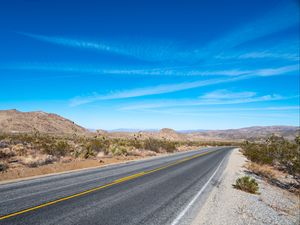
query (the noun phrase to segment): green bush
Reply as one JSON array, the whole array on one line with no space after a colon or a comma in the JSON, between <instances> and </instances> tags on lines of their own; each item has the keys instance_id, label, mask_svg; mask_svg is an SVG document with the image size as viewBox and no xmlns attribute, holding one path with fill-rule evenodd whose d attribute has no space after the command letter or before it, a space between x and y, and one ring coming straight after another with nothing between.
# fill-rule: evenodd
<instances>
[{"instance_id":1,"label":"green bush","mask_svg":"<svg viewBox=\"0 0 300 225\"><path fill-rule=\"evenodd\" d=\"M250 178L249 176L244 176L242 177L237 179L235 184L233 186L237 189L247 192L255 194L257 194L259 189L258 184L254 178Z\"/></svg>"},{"instance_id":2,"label":"green bush","mask_svg":"<svg viewBox=\"0 0 300 225\"><path fill-rule=\"evenodd\" d=\"M109 151L113 154L111 155L118 156L122 155L124 156L128 155L127 149L123 146L121 146L114 144L115 145L111 145L109 149Z\"/></svg>"},{"instance_id":3,"label":"green bush","mask_svg":"<svg viewBox=\"0 0 300 225\"><path fill-rule=\"evenodd\" d=\"M267 164L279 167L293 176L299 180L300 172L300 152L299 148L300 144L300 136L296 137L295 141L293 142L285 140L283 137L272 135L263 142L261 143L250 142L246 141L242 146L243 151L245 156L252 161L261 164Z\"/></svg>"},{"instance_id":4,"label":"green bush","mask_svg":"<svg viewBox=\"0 0 300 225\"><path fill-rule=\"evenodd\" d=\"M243 144L243 148L245 156L252 161L255 162L263 164L273 164L273 162L274 158L272 153L269 150L264 144L260 144L254 143L246 142Z\"/></svg>"}]
</instances>

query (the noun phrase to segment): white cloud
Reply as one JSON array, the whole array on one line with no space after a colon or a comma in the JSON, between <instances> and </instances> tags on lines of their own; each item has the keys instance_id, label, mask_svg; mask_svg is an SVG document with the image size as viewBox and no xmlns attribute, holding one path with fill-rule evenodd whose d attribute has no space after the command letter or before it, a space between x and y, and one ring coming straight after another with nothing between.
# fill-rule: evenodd
<instances>
[{"instance_id":1,"label":"white cloud","mask_svg":"<svg viewBox=\"0 0 300 225\"><path fill-rule=\"evenodd\" d=\"M133 110L156 109L161 108L178 107L197 106L220 105L230 105L257 102L271 101L280 100L286 99L286 98L276 94L260 96L258 96L251 94L251 97L246 97L246 95L240 93L236 93L232 99L228 98L220 98L220 95L215 98L201 98L197 100L184 100L186 99L178 100L161 100L158 102L151 101L153 102L147 103L143 102L139 104L129 105L120 108L120 110ZM238 97L239 94L242 97Z\"/></svg>"},{"instance_id":2,"label":"white cloud","mask_svg":"<svg viewBox=\"0 0 300 225\"><path fill-rule=\"evenodd\" d=\"M299 60L299 55L291 53L277 53L266 51L260 51L262 52L256 51L258 52L251 52L243 54L238 57L241 59L255 59L266 58L283 59L292 60L294 61Z\"/></svg>"},{"instance_id":3,"label":"white cloud","mask_svg":"<svg viewBox=\"0 0 300 225\"><path fill-rule=\"evenodd\" d=\"M197 54L205 56L210 55L216 55L234 47L252 40L274 33L299 24L299 7L297 2L287 3L285 6L278 7L266 14L260 18L245 25L231 32L224 36L213 41L209 44L201 49L196 50Z\"/></svg>"},{"instance_id":4,"label":"white cloud","mask_svg":"<svg viewBox=\"0 0 300 225\"><path fill-rule=\"evenodd\" d=\"M299 65L295 64L297 65L284 66L284 67L275 68L263 69L256 70L253 74L257 75L258 76L273 76L287 73L297 71L299 71Z\"/></svg>"},{"instance_id":5,"label":"white cloud","mask_svg":"<svg viewBox=\"0 0 300 225\"><path fill-rule=\"evenodd\" d=\"M82 97L76 97L71 100L71 106L76 106L101 100L118 99L130 98L137 97L154 95L170 93L196 88L212 85L223 83L228 83L248 79L259 76L273 76L293 71L298 70L297 66L292 66L284 67L273 69L264 69L255 71L246 75L220 79L216 79L202 80L191 82L178 83L162 85L155 86L142 88L131 89L131 90L118 91L104 95L93 94L92 96ZM242 93L245 95L252 93Z\"/></svg>"},{"instance_id":6,"label":"white cloud","mask_svg":"<svg viewBox=\"0 0 300 225\"><path fill-rule=\"evenodd\" d=\"M201 99L214 100L219 100L234 99L249 98L254 96L257 94L254 92L232 92L225 89L221 90L217 90L206 94L202 96L200 96Z\"/></svg>"},{"instance_id":7,"label":"white cloud","mask_svg":"<svg viewBox=\"0 0 300 225\"><path fill-rule=\"evenodd\" d=\"M127 56L137 58L143 60L157 61L164 60L175 60L176 58L175 53L182 54L178 50L175 42L168 40L169 41L159 40L148 40L144 39L142 40L122 39L117 40L113 41L108 41L102 40L94 41L57 36L51 36L35 34L23 32L17 32L23 35L37 40L46 42L67 47L77 48L83 50L91 50L101 52L106 52L124 56Z\"/></svg>"},{"instance_id":8,"label":"white cloud","mask_svg":"<svg viewBox=\"0 0 300 225\"><path fill-rule=\"evenodd\" d=\"M298 116L299 114L300 107L298 106L292 106L280 107L282 106L274 107L254 107L250 108L248 107L238 108L234 107L226 108L221 108L219 107L215 108L207 107L207 105L206 104L205 108L200 106L201 107L195 108L180 107L174 108L157 108L159 109L152 108L138 109L141 111L147 113L165 114L169 115L184 116L214 116L221 115L223 116L227 114L225 113L230 113L231 116L233 113L237 113L238 116L244 115L239 112L243 112L245 113L250 112L252 113L247 115L251 116L256 116L256 114L253 114L253 111L261 113L271 112L273 113L268 115L273 116L278 116L273 112L280 111L293 111L297 110ZM280 116L284 116L286 115L281 113ZM131 110L129 109L120 109L123 110Z\"/></svg>"},{"instance_id":9,"label":"white cloud","mask_svg":"<svg viewBox=\"0 0 300 225\"><path fill-rule=\"evenodd\" d=\"M189 67L160 68L150 69L145 68L141 69L122 68L118 69L112 68L104 68L100 65L81 65L44 63L45 64L37 63L13 63L15 64L0 65L0 69L17 70L55 71L60 72L89 74L110 75L131 75L166 76L192 76L222 76L235 77L243 75L256 76L274 76L296 71L299 71L299 65L297 64L274 68L265 68L249 70L234 69L226 70L206 70Z\"/></svg>"},{"instance_id":10,"label":"white cloud","mask_svg":"<svg viewBox=\"0 0 300 225\"><path fill-rule=\"evenodd\" d=\"M76 106L97 101L102 100L121 99L128 98L145 96L162 94L169 93L201 87L211 85L222 83L231 82L242 79L239 76L234 78L226 79L217 79L203 80L191 82L178 83L172 84L160 85L152 87L140 88L122 91L118 91L106 95L102 95L94 94L90 96L84 97L76 97L71 100L70 105L72 106Z\"/></svg>"}]
</instances>

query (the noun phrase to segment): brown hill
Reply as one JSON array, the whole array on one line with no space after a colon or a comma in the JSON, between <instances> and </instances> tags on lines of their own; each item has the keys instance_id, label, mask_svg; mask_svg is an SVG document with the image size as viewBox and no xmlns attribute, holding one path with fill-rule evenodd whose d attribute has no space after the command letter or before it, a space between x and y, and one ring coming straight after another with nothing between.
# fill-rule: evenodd
<instances>
[{"instance_id":1,"label":"brown hill","mask_svg":"<svg viewBox=\"0 0 300 225\"><path fill-rule=\"evenodd\" d=\"M158 136L161 138L169 140L185 140L185 135L179 133L172 129L168 128L164 128L162 129L158 132Z\"/></svg>"},{"instance_id":2,"label":"brown hill","mask_svg":"<svg viewBox=\"0 0 300 225\"><path fill-rule=\"evenodd\" d=\"M17 110L0 110L0 132L19 133L28 133L37 132L44 133L61 135L68 134L72 134L83 135L89 133L86 129L76 124L72 121L55 114L42 112L41 111L33 112L21 112Z\"/></svg>"}]
</instances>

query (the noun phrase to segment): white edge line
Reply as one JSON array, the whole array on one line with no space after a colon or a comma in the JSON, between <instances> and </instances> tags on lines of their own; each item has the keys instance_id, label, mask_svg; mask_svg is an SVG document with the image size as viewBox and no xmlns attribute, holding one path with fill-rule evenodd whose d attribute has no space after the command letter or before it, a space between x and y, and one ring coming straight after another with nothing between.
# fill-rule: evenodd
<instances>
[{"instance_id":1,"label":"white edge line","mask_svg":"<svg viewBox=\"0 0 300 225\"><path fill-rule=\"evenodd\" d=\"M209 179L203 186L199 191L189 203L174 220L171 225L177 225L182 218L186 213L199 197L206 188L211 181L214 177L218 171L219 169L226 157L222 159L222 160L215 171Z\"/></svg>"}]
</instances>

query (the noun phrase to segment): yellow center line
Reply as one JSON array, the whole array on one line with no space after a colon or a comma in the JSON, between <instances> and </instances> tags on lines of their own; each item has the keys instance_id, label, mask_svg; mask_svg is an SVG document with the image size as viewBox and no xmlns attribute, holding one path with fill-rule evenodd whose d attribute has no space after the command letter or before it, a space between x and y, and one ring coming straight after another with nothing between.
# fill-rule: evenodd
<instances>
[{"instance_id":1,"label":"yellow center line","mask_svg":"<svg viewBox=\"0 0 300 225\"><path fill-rule=\"evenodd\" d=\"M97 187L84 191L65 197L45 203L32 207L19 211L12 213L6 215L0 216L0 220L2 220L32 211L51 205L64 201L84 195L115 185L127 181L135 179L139 177L159 171L170 167L190 160L207 154L210 153L215 152L213 151L209 152L207 152L199 154L179 160L169 164L150 170L127 176L116 180L110 183Z\"/></svg>"}]
</instances>

